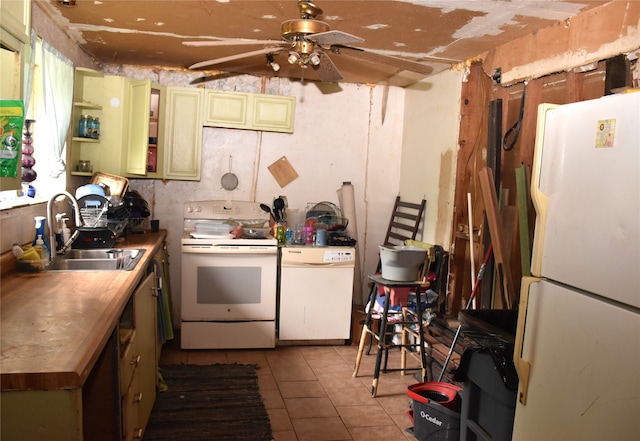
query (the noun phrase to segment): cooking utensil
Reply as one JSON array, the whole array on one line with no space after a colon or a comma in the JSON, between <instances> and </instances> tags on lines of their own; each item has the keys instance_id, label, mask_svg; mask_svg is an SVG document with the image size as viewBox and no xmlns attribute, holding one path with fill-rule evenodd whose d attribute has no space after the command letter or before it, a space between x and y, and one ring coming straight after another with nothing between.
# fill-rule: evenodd
<instances>
[{"instance_id":1,"label":"cooking utensil","mask_svg":"<svg viewBox=\"0 0 640 441\"><path fill-rule=\"evenodd\" d=\"M247 238L264 238L266 237L270 230L269 228L243 228L243 230L242 237Z\"/></svg>"},{"instance_id":2,"label":"cooking utensil","mask_svg":"<svg viewBox=\"0 0 640 441\"><path fill-rule=\"evenodd\" d=\"M232 170L232 156L229 156L229 171L222 176L221 181L222 188L228 191L234 191L238 186L238 179L236 175L232 173L231 168Z\"/></svg>"},{"instance_id":3,"label":"cooking utensil","mask_svg":"<svg viewBox=\"0 0 640 441\"><path fill-rule=\"evenodd\" d=\"M260 204L260 208L264 211L270 214L271 218L276 222L274 214L270 207L268 205L261 203Z\"/></svg>"},{"instance_id":4,"label":"cooking utensil","mask_svg":"<svg viewBox=\"0 0 640 441\"><path fill-rule=\"evenodd\" d=\"M286 220L285 209L285 204L284 200L280 197L274 199L273 203L274 209L274 215L278 223L287 221Z\"/></svg>"}]
</instances>

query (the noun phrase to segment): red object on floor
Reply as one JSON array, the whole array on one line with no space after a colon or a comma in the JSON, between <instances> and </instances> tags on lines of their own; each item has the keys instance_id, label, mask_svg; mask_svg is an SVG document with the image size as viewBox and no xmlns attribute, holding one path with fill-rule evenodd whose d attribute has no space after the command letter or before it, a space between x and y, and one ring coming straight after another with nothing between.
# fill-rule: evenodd
<instances>
[{"instance_id":1,"label":"red object on floor","mask_svg":"<svg viewBox=\"0 0 640 441\"><path fill-rule=\"evenodd\" d=\"M458 394L462 389L461 387L448 383L442 382L423 382L408 386L408 394L411 399L427 404L431 400L453 411L459 411L460 403L460 398Z\"/></svg>"}]
</instances>

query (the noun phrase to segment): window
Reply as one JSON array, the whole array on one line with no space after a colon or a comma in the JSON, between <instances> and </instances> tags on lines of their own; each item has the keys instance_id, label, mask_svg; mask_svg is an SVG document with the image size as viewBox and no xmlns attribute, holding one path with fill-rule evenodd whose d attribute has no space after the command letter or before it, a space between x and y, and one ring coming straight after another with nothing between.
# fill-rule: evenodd
<instances>
[{"instance_id":1,"label":"window","mask_svg":"<svg viewBox=\"0 0 640 441\"><path fill-rule=\"evenodd\" d=\"M66 156L66 140L71 116L74 70L71 62L40 38L32 37L34 41L31 61L28 65L29 73L25 80L25 119L36 120L31 126L34 151L33 156L36 162L33 168L37 174L36 180L27 184L23 183L23 191L4 191L0 196L0 203L3 208L48 200L51 195L66 188L66 173L64 160ZM29 184L36 188L35 198L27 198L26 189Z\"/></svg>"}]
</instances>

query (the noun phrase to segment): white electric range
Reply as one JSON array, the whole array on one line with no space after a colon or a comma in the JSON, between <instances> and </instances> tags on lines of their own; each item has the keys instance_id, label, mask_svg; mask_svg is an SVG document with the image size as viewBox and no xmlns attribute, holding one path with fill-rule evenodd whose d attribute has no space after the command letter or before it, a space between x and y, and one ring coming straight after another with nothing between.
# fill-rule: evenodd
<instances>
[{"instance_id":1,"label":"white electric range","mask_svg":"<svg viewBox=\"0 0 640 441\"><path fill-rule=\"evenodd\" d=\"M276 341L276 307L278 251L277 240L268 234L263 238L236 238L228 232L228 225L243 225L261 233L258 224L268 228L270 214L262 210L258 203L242 201L212 201L186 202L184 208L184 232L182 240L181 321L181 348L189 349L274 348Z\"/></svg>"}]
</instances>

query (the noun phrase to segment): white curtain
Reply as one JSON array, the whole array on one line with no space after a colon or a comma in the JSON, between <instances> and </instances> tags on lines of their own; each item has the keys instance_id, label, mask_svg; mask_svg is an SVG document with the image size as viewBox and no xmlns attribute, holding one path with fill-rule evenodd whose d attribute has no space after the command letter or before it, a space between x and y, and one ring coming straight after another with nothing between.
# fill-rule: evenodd
<instances>
[{"instance_id":1,"label":"white curtain","mask_svg":"<svg viewBox=\"0 0 640 441\"><path fill-rule=\"evenodd\" d=\"M41 46L42 80L44 103L44 124L39 124L39 132L50 134L50 140L52 148L52 162L50 170L50 177L57 178L65 172L64 150L71 117L73 97L74 69L72 63L55 49L43 42Z\"/></svg>"},{"instance_id":2,"label":"white curtain","mask_svg":"<svg viewBox=\"0 0 640 441\"><path fill-rule=\"evenodd\" d=\"M35 65L36 49L36 45L38 41L38 37L34 30L32 29L29 49L26 55L29 59L25 75L23 96L24 108L24 114L28 117L30 109L32 97L32 90L33 86Z\"/></svg>"}]
</instances>

